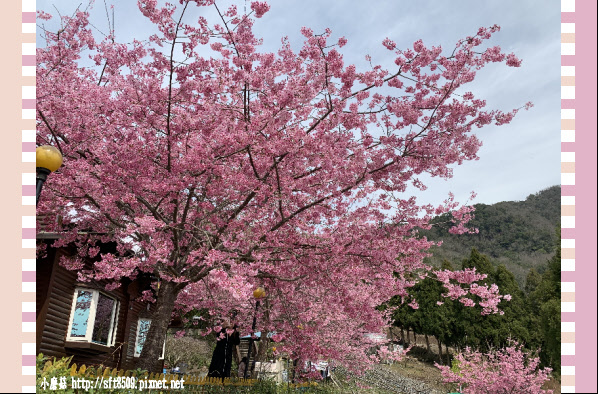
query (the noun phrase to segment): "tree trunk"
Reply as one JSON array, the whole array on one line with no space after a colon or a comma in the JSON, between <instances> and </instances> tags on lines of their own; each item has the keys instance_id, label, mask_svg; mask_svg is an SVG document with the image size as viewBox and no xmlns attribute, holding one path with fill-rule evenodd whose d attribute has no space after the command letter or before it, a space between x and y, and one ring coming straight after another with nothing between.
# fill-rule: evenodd
<instances>
[{"instance_id":1,"label":"tree trunk","mask_svg":"<svg viewBox=\"0 0 598 394\"><path fill-rule=\"evenodd\" d=\"M266 361L267 350L270 344L271 341L272 340L265 335L261 335L263 336L260 338L257 356L256 359L257 361L262 362Z\"/></svg>"},{"instance_id":2,"label":"tree trunk","mask_svg":"<svg viewBox=\"0 0 598 394\"><path fill-rule=\"evenodd\" d=\"M259 345L256 344L257 349L257 353L255 357L256 361L263 363L266 359L268 347L270 346L271 340L268 336L266 331L262 329ZM270 306L267 298L263 302L262 311L263 309L263 321L260 322L260 325L267 325L269 322L269 310ZM254 364L254 368L252 371L254 374L255 366L255 362ZM257 309L255 313L258 313Z\"/></svg>"},{"instance_id":3,"label":"tree trunk","mask_svg":"<svg viewBox=\"0 0 598 394\"><path fill-rule=\"evenodd\" d=\"M390 338L391 336L391 341L396 341L400 338L399 337L395 329L395 326L389 328Z\"/></svg>"},{"instance_id":4,"label":"tree trunk","mask_svg":"<svg viewBox=\"0 0 598 394\"><path fill-rule=\"evenodd\" d=\"M257 353L255 357L255 361L262 363L266 361L267 350L270 344L270 340L262 331L262 335L259 342L256 343L257 349ZM251 376L254 378L257 378L257 373L255 370L255 364L254 362Z\"/></svg>"},{"instance_id":5,"label":"tree trunk","mask_svg":"<svg viewBox=\"0 0 598 394\"><path fill-rule=\"evenodd\" d=\"M162 282L157 296L156 309L151 318L151 324L144 343L143 348L136 366L140 369L150 372L161 372L163 361L159 359L162 353L168 326L171 320L171 316L177 296L183 287L171 282Z\"/></svg>"},{"instance_id":6,"label":"tree trunk","mask_svg":"<svg viewBox=\"0 0 598 394\"><path fill-rule=\"evenodd\" d=\"M451 366L450 359L450 355L448 347L448 345L445 345L446 349L446 353L447 365Z\"/></svg>"},{"instance_id":7,"label":"tree trunk","mask_svg":"<svg viewBox=\"0 0 598 394\"><path fill-rule=\"evenodd\" d=\"M405 340L405 335L403 326L400 327L401 335L401 340L404 345L406 341Z\"/></svg>"},{"instance_id":8,"label":"tree trunk","mask_svg":"<svg viewBox=\"0 0 598 394\"><path fill-rule=\"evenodd\" d=\"M292 362L291 367L291 379L290 379L292 383L295 383L295 380L297 371L298 359L294 359Z\"/></svg>"},{"instance_id":9,"label":"tree trunk","mask_svg":"<svg viewBox=\"0 0 598 394\"><path fill-rule=\"evenodd\" d=\"M430 346L429 339L427 334L424 334L426 344L427 348L427 351L430 352Z\"/></svg>"},{"instance_id":10,"label":"tree trunk","mask_svg":"<svg viewBox=\"0 0 598 394\"><path fill-rule=\"evenodd\" d=\"M440 364L443 364L442 349L442 342L438 339L437 338L439 352Z\"/></svg>"},{"instance_id":11,"label":"tree trunk","mask_svg":"<svg viewBox=\"0 0 598 394\"><path fill-rule=\"evenodd\" d=\"M248 363L247 377L251 379L255 370L255 362L259 360L257 360L259 346L258 342L254 341L250 341L250 350L249 352L250 356L248 360L249 364Z\"/></svg>"},{"instance_id":12,"label":"tree trunk","mask_svg":"<svg viewBox=\"0 0 598 394\"><path fill-rule=\"evenodd\" d=\"M236 365L238 366L243 356L240 356L240 351L239 346L235 345L233 345L233 358L235 362Z\"/></svg>"}]
</instances>

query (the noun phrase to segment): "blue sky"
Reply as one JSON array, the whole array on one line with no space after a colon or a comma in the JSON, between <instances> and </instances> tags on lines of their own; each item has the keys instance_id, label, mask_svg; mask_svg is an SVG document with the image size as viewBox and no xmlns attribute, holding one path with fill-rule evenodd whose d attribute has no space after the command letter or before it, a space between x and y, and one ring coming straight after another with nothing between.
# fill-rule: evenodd
<instances>
[{"instance_id":1,"label":"blue sky","mask_svg":"<svg viewBox=\"0 0 598 394\"><path fill-rule=\"evenodd\" d=\"M271 11L255 23L256 34L264 38L264 51L276 51L282 37L287 35L296 49L302 44L300 29L304 25L319 33L327 27L332 29L333 37L347 37L348 43L342 50L346 64L354 63L358 68L366 67L365 54L371 55L373 62L391 67L394 57L380 44L386 36L395 41L400 49L408 47L420 37L426 45L442 45L444 49L451 50L458 39L475 34L479 27L497 24L503 29L491 40L491 45L500 45L506 53L513 52L524 61L521 68L488 67L480 73L470 89L478 96L486 99L489 108L508 110L532 101L535 107L528 111L521 111L511 124L499 127L486 127L475 132L484 144L479 152L480 160L454 167L454 177L450 180L421 178L429 189L422 193L412 189L407 191L417 196L420 203L440 204L452 191L459 202L466 202L472 190L478 194L473 202L490 204L502 201L521 200L531 194L560 183L560 3L528 0L478 1L473 0L433 1L380 0L373 2L350 0L324 2L319 0L271 0ZM147 36L144 32L152 26L140 15L134 0L121 0L115 3L116 36L118 41L129 42L138 35ZM55 15L57 9L64 15L71 14L81 2L69 0L37 0L37 8ZM103 0L97 0L91 12L94 25L105 32L108 25ZM203 14L209 18L210 10L193 9L190 19ZM235 1L241 11L245 1ZM229 2L219 2L222 10Z\"/></svg>"}]
</instances>

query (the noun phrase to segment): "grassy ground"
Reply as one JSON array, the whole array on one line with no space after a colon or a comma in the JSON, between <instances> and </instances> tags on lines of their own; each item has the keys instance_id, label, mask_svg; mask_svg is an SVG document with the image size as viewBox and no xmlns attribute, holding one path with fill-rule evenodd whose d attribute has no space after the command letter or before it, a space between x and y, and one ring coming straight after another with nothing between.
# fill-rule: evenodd
<instances>
[{"instance_id":1,"label":"grassy ground","mask_svg":"<svg viewBox=\"0 0 598 394\"><path fill-rule=\"evenodd\" d=\"M548 389L553 390L553 394L561 394L561 387L560 382L553 378L551 378L543 387L543 389Z\"/></svg>"},{"instance_id":2,"label":"grassy ground","mask_svg":"<svg viewBox=\"0 0 598 394\"><path fill-rule=\"evenodd\" d=\"M453 388L442 383L442 378L439 369L434 366L433 362L423 362L418 360L413 357L406 357L406 360L389 366L393 371L403 376L418 380L427 384L431 387L438 390L448 390ZM552 377L542 388L546 390L552 390L554 394L561 394L560 382ZM412 344L422 349L427 349L425 338L422 334L417 336L416 344L411 333L410 337ZM438 356L438 343L434 337L429 337L430 348L430 352ZM446 349L443 345L443 357L446 364ZM451 354L455 354L455 349L449 348Z\"/></svg>"},{"instance_id":3,"label":"grassy ground","mask_svg":"<svg viewBox=\"0 0 598 394\"><path fill-rule=\"evenodd\" d=\"M384 367L399 375L425 383L432 389L447 393L455 389L455 387L442 383L442 377L438 368L434 366L432 359L436 357L435 361L439 362L438 355L438 347L436 339L430 336L429 340L431 353L421 359L427 359L427 362L421 361L414 357L408 356L403 361ZM387 393L387 391L373 387L365 388L348 379L348 381L338 382L342 387L332 382L328 384L322 384L317 389L313 389L313 392L350 393L355 393L378 394ZM555 378L547 382L543 388L553 390L553 394L561 394L560 384ZM418 354L424 353L427 347L424 336L419 335L417 339ZM203 366L202 371L198 370L194 372L207 372L207 367ZM443 345L443 354L446 364L446 350ZM454 353L454 349L449 348L450 353ZM413 343L413 337L411 336L412 345Z\"/></svg>"},{"instance_id":4,"label":"grassy ground","mask_svg":"<svg viewBox=\"0 0 598 394\"><path fill-rule=\"evenodd\" d=\"M442 383L442 377L438 368L431 364L422 362L411 358L406 358L406 360L389 366L390 369L400 375L424 382L432 388L442 391L447 392L453 388L448 385ZM561 394L561 388L558 380L551 378L542 388L546 390L553 390L553 394Z\"/></svg>"},{"instance_id":5,"label":"grassy ground","mask_svg":"<svg viewBox=\"0 0 598 394\"><path fill-rule=\"evenodd\" d=\"M442 391L448 392L457 388L446 384L442 383L442 377L439 369L432 364L420 361L411 357L407 357L402 361L389 366L392 371L402 376L414 379L425 383L432 388ZM552 390L554 394L561 394L560 382L552 377L542 388L546 390Z\"/></svg>"},{"instance_id":6,"label":"grassy ground","mask_svg":"<svg viewBox=\"0 0 598 394\"><path fill-rule=\"evenodd\" d=\"M432 388L442 391L446 391L450 388L442 382L442 378L439 369L432 364L425 363L407 356L403 361L390 365L388 368L399 375L420 381L425 383Z\"/></svg>"}]
</instances>

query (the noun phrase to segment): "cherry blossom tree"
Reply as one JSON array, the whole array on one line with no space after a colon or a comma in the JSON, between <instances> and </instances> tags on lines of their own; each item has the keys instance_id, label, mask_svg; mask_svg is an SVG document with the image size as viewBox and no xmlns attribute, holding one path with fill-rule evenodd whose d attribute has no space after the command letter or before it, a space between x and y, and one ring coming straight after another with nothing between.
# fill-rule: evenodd
<instances>
[{"instance_id":1,"label":"cherry blossom tree","mask_svg":"<svg viewBox=\"0 0 598 394\"><path fill-rule=\"evenodd\" d=\"M549 379L551 368L539 369L540 359L523 351L521 345L513 341L508 347L485 354L466 348L464 353L456 355L454 367L436 365L441 371L445 383L453 383L458 385L464 394L475 393L502 394L516 393L529 394L552 393L552 390L544 390L540 387Z\"/></svg>"},{"instance_id":2,"label":"cherry blossom tree","mask_svg":"<svg viewBox=\"0 0 598 394\"><path fill-rule=\"evenodd\" d=\"M48 229L64 233L56 245L77 244L79 255L61 262L67 268L79 271L80 280L114 280L151 272L161 283L155 287L156 308L138 367L154 370L174 307L207 309L226 318L235 309L240 330L248 333L253 312L252 289L264 285L268 295L258 312L262 331L276 332L277 348L296 359L333 358L357 364L370 344L363 334L381 331L388 322L385 313L374 308L397 294L407 296L406 289L432 269L422 263L431 242L416 235L433 216L453 212L454 232L465 232L471 209L448 198L443 206L420 205L404 193L410 184L426 189L417 176L452 177L452 166L476 158L481 143L471 131L489 124L508 124L518 112L489 109L465 87L487 63L519 67L517 56L485 44L500 27L481 28L448 51L418 41L403 51L388 37L382 43L396 60L388 69L374 63L365 71L343 61L342 48L348 40L303 28L304 45L296 51L284 37L277 53L259 52L261 40L252 33L252 25L270 8L265 2L253 1L247 16L233 6L222 10L214 0L180 0L180 4L159 6L156 0L139 0L139 11L155 25L156 33L127 44L117 42L113 32L103 38L95 38L86 11L62 18L60 31L45 31L46 46L37 50L37 143L54 145L64 154L64 166L48 181L46 198L39 203L38 212L61 215ZM496 288L473 283L484 277L472 271L441 274L448 295L467 304L469 289L481 298L485 312L494 313L502 297ZM190 7L215 7L219 20L198 19L187 23ZM98 241L117 242L118 253L99 254ZM83 270L83 260L89 257L99 258L92 271ZM39 11L41 23L52 16Z\"/></svg>"}]
</instances>

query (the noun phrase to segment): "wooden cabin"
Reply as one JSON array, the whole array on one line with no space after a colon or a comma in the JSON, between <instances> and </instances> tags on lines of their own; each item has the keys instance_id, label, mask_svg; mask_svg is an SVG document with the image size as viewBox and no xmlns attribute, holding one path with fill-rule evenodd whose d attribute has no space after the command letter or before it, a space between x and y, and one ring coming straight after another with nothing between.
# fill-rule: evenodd
<instances>
[{"instance_id":1,"label":"wooden cabin","mask_svg":"<svg viewBox=\"0 0 598 394\"><path fill-rule=\"evenodd\" d=\"M73 361L79 365L103 365L111 368L126 369L136 369L135 364L141 351L151 319L153 307L150 303L136 301L143 291L150 289L151 279L148 275L140 275L134 281L127 278L122 279L120 287L113 290L106 290L106 282L83 282L78 279L77 271L68 270L60 265L60 257L75 254L74 246L59 248L50 247L59 235L50 233L38 233L37 241L47 244L47 252L43 258L38 258L36 264L36 352L52 357L62 357L73 356ZM115 244L101 244L101 253L115 250ZM85 265L85 269L91 269L93 262L91 258Z\"/></svg>"}]
</instances>

